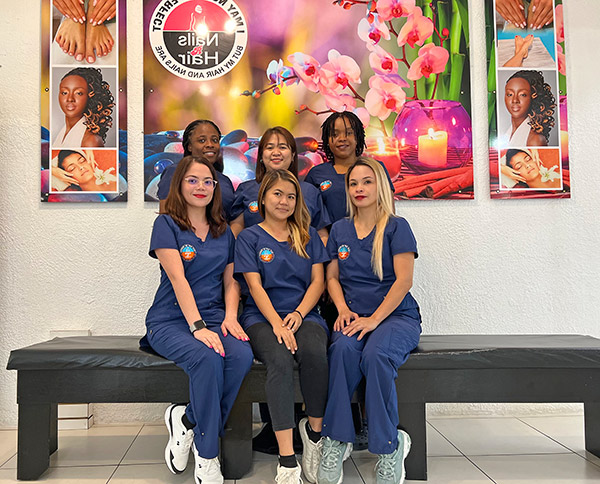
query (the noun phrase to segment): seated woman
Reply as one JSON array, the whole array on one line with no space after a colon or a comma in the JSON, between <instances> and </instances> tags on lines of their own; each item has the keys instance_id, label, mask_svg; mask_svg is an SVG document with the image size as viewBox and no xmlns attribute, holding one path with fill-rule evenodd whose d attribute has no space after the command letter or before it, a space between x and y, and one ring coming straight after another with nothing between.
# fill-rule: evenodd
<instances>
[{"instance_id":1,"label":"seated woman","mask_svg":"<svg viewBox=\"0 0 600 484\"><path fill-rule=\"evenodd\" d=\"M343 462L351 453L355 435L351 406L351 398L363 376L366 381L365 400L369 431L368 450L378 456L376 467L376 484L400 484L405 480L404 460L410 449L411 443L409 435L398 428L399 421L395 380L398 369L406 360L419 341L421 330L421 319L417 303L409 291L412 285L414 260L417 256L416 242L407 220L393 215L393 201L383 167L371 158L359 157L346 173L346 188L350 216L333 224L327 246L331 261L327 268L327 288L339 314L334 326L329 353L330 370L328 400L323 423L322 455L317 480L318 484L340 484L343 479Z\"/></svg>"},{"instance_id":2,"label":"seated woman","mask_svg":"<svg viewBox=\"0 0 600 484\"><path fill-rule=\"evenodd\" d=\"M266 390L268 406L279 449L279 461L276 480L278 484L301 484L301 468L296 459L293 446L294 412L294 362L298 361L301 387L308 417L299 422L304 449L302 461L306 480L315 483L319 457L319 445L323 414L326 405L328 372L327 353L328 330L325 322L314 308L324 289L324 274L323 263L328 260L324 247L315 229L309 226L309 217L300 186L295 176L287 170L271 170L264 175L258 195L258 209L264 221L241 231L236 242L235 273L243 275L248 285L250 293L240 319L249 337L255 356L267 366Z\"/></svg>"},{"instance_id":3,"label":"seated woman","mask_svg":"<svg viewBox=\"0 0 600 484\"><path fill-rule=\"evenodd\" d=\"M551 129L555 126L554 114L556 106L555 98L551 90L551 86L545 82L542 73L537 71L518 71L509 78L505 86L505 93L504 97L505 105L511 119L511 123L504 136L500 138L500 147L547 146Z\"/></svg>"},{"instance_id":4,"label":"seated woman","mask_svg":"<svg viewBox=\"0 0 600 484\"><path fill-rule=\"evenodd\" d=\"M298 174L298 153L295 138L288 130L280 126L276 126L265 131L259 143L257 155L256 178L242 183L237 188L231 212L231 228L236 236L244 229L261 222L263 218L256 203L260 185L265 175L271 171L288 170L297 178ZM310 225L317 230L322 239L326 240L327 232L326 228L331 223L318 189L306 182L300 182L300 186L304 200L309 211L310 219Z\"/></svg>"},{"instance_id":5,"label":"seated woman","mask_svg":"<svg viewBox=\"0 0 600 484\"><path fill-rule=\"evenodd\" d=\"M165 451L166 464L172 473L180 474L186 467L192 445L196 465L194 476L196 484L222 484L223 479L218 458L220 437L242 382L251 367L253 358L247 335L238 323L239 284L233 279L234 238L222 214L220 193L216 172L210 162L202 158L187 156L181 160L173 176L173 187L166 200L165 212L158 216L154 224L150 245L150 255L160 261L161 279L154 301L146 316L147 339L151 347L160 355L173 361L186 372L189 378L190 403L186 405L170 405L164 415L170 438Z\"/></svg>"},{"instance_id":6,"label":"seated woman","mask_svg":"<svg viewBox=\"0 0 600 484\"><path fill-rule=\"evenodd\" d=\"M112 167L106 170L100 169L95 161L94 154L92 150L81 151L77 150L61 150L56 158L52 159L52 189L58 191L82 191L105 192L114 192L118 191L118 180L117 175L110 173L116 170Z\"/></svg>"},{"instance_id":7,"label":"seated woman","mask_svg":"<svg viewBox=\"0 0 600 484\"><path fill-rule=\"evenodd\" d=\"M513 188L558 189L562 186L561 176L558 171L559 167L557 164L549 168L543 165L539 158L538 154L535 149L529 150L509 149L506 153L506 167L513 172L513 178L520 180Z\"/></svg>"},{"instance_id":8,"label":"seated woman","mask_svg":"<svg viewBox=\"0 0 600 484\"><path fill-rule=\"evenodd\" d=\"M112 112L115 105L113 96L108 83L104 81L100 70L93 68L76 68L67 73L60 82L58 93L58 103L65 116L65 125L61 128L52 145L54 148L65 147L104 147L108 130L112 125Z\"/></svg>"}]
</instances>

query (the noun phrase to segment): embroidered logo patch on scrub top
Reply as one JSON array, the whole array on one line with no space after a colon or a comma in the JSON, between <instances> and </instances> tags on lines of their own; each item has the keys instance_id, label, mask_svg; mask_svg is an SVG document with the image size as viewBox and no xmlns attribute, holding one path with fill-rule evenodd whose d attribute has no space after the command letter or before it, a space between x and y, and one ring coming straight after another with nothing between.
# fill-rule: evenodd
<instances>
[{"instance_id":1,"label":"embroidered logo patch on scrub top","mask_svg":"<svg viewBox=\"0 0 600 484\"><path fill-rule=\"evenodd\" d=\"M250 212L254 213L258 212L258 203L257 201L253 201L249 203L248 208Z\"/></svg>"},{"instance_id":2,"label":"embroidered logo patch on scrub top","mask_svg":"<svg viewBox=\"0 0 600 484\"><path fill-rule=\"evenodd\" d=\"M262 262L269 263L273 261L274 257L274 253L272 249L268 248L261 248L259 252L259 257Z\"/></svg>"},{"instance_id":3,"label":"embroidered logo patch on scrub top","mask_svg":"<svg viewBox=\"0 0 600 484\"><path fill-rule=\"evenodd\" d=\"M322 182L321 182L319 186L321 191L325 191L332 187L332 181L330 180L326 180Z\"/></svg>"},{"instance_id":4,"label":"embroidered logo patch on scrub top","mask_svg":"<svg viewBox=\"0 0 600 484\"><path fill-rule=\"evenodd\" d=\"M186 261L190 261L194 259L196 257L197 251L192 245L186 244L181 247L180 252L181 257Z\"/></svg>"},{"instance_id":5,"label":"embroidered logo patch on scrub top","mask_svg":"<svg viewBox=\"0 0 600 484\"><path fill-rule=\"evenodd\" d=\"M345 245L341 245L338 249L338 259L340 260L344 260L348 258L350 254L350 250L349 246Z\"/></svg>"}]
</instances>

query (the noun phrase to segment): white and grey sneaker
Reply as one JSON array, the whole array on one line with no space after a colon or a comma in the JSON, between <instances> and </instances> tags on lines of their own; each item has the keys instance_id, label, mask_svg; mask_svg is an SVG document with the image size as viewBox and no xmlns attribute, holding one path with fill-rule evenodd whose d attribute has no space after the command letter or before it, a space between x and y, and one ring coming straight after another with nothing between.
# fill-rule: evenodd
<instances>
[{"instance_id":1,"label":"white and grey sneaker","mask_svg":"<svg viewBox=\"0 0 600 484\"><path fill-rule=\"evenodd\" d=\"M303 444L302 467L307 481L311 483L316 483L321 453L323 438L322 438L316 443L309 438L307 430L308 420L307 418L303 418L298 425L301 438Z\"/></svg>"},{"instance_id":2,"label":"white and grey sneaker","mask_svg":"<svg viewBox=\"0 0 600 484\"><path fill-rule=\"evenodd\" d=\"M343 481L343 462L349 458L353 449L353 444L335 440L325 436L322 440L321 455L317 476L317 484L341 484Z\"/></svg>"},{"instance_id":3,"label":"white and grey sneaker","mask_svg":"<svg viewBox=\"0 0 600 484\"><path fill-rule=\"evenodd\" d=\"M376 474L376 484L403 484L405 480L405 467L404 462L410 450L411 444L410 436L402 430L398 430L398 445L396 450L390 454L380 454L375 468Z\"/></svg>"},{"instance_id":4,"label":"white and grey sneaker","mask_svg":"<svg viewBox=\"0 0 600 484\"><path fill-rule=\"evenodd\" d=\"M302 470L299 464L295 467L292 468L284 467L278 464L277 469L277 473L274 481L278 484L303 484L302 480L301 475Z\"/></svg>"},{"instance_id":5,"label":"white and grey sneaker","mask_svg":"<svg viewBox=\"0 0 600 484\"><path fill-rule=\"evenodd\" d=\"M220 463L218 457L207 459L199 456L194 444L193 450L195 461L194 478L196 484L223 484L224 480L223 476L221 472Z\"/></svg>"},{"instance_id":6,"label":"white and grey sneaker","mask_svg":"<svg viewBox=\"0 0 600 484\"><path fill-rule=\"evenodd\" d=\"M183 423L182 418L185 413L186 406L174 404L168 407L165 412L165 421L169 435L169 440L165 449L165 459L167 466L172 473L179 474L183 472L187 466L189 456L189 452L193 442L194 434L192 429L187 429Z\"/></svg>"}]
</instances>

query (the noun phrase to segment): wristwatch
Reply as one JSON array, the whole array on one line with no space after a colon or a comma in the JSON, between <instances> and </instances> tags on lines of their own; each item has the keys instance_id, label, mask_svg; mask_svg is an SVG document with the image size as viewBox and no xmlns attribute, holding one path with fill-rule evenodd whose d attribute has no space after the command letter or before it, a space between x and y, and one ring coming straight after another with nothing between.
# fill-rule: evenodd
<instances>
[{"instance_id":1,"label":"wristwatch","mask_svg":"<svg viewBox=\"0 0 600 484\"><path fill-rule=\"evenodd\" d=\"M206 328L207 326L204 320L202 319L195 321L190 327L190 331L192 334L196 331Z\"/></svg>"}]
</instances>

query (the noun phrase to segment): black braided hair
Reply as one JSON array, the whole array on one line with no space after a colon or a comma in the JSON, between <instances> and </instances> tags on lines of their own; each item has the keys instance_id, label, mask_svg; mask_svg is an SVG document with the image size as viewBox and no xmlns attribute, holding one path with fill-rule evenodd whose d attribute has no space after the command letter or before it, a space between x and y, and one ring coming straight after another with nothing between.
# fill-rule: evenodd
<instances>
[{"instance_id":1,"label":"black braided hair","mask_svg":"<svg viewBox=\"0 0 600 484\"><path fill-rule=\"evenodd\" d=\"M220 140L222 134L219 128L213 121L206 119L197 119L188 124L185 129L182 138L182 143L184 150L184 156L192 156L192 154L189 146L191 141L190 139L196 127L202 124L207 124L213 127L218 134ZM213 165L217 171L222 173L224 168L222 153L220 152L219 156Z\"/></svg>"},{"instance_id":2,"label":"black braided hair","mask_svg":"<svg viewBox=\"0 0 600 484\"><path fill-rule=\"evenodd\" d=\"M356 114L346 111L342 112L334 112L325 120L321 126L322 132L322 139L323 149L329 162L334 162L334 156L329 145L329 139L333 136L335 123L338 118L343 118L344 122L349 124L353 131L356 139L356 157L361 156L366 146L365 141L365 131L361 121Z\"/></svg>"}]
</instances>

